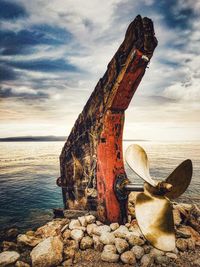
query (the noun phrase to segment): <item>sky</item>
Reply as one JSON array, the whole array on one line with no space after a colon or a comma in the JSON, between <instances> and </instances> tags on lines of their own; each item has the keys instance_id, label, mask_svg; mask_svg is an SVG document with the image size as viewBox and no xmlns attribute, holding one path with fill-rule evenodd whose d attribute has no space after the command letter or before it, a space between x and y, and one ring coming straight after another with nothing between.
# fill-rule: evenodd
<instances>
[{"instance_id":1,"label":"sky","mask_svg":"<svg viewBox=\"0 0 200 267\"><path fill-rule=\"evenodd\" d=\"M126 29L132 20L138 15L150 17L153 21L158 44L144 77L127 111L124 132L124 139L141 139L159 141L171 140L184 141L200 140L200 18L200 0L143 0L139 1L129 0L31 0L0 0L0 137L36 135L52 135L67 136L98 81L103 75L109 62L123 40Z\"/></svg>"}]
</instances>

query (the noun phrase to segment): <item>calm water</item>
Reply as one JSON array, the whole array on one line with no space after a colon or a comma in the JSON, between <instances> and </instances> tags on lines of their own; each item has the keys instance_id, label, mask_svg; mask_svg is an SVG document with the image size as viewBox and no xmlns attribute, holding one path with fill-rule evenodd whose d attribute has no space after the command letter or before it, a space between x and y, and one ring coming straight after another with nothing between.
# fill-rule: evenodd
<instances>
[{"instance_id":1,"label":"calm water","mask_svg":"<svg viewBox=\"0 0 200 267\"><path fill-rule=\"evenodd\" d=\"M25 229L39 226L52 218L52 209L58 207L63 207L61 189L57 187L55 181L59 174L59 156L64 142L11 142L9 143L0 143L0 229L15 226ZM136 142L144 147L148 154L150 162L151 174L155 177L163 179L167 177L178 164L185 159L192 158L194 170L192 182L189 188L183 196L184 200L200 204L200 197L199 193L200 187L200 143L185 143L181 144L169 143ZM136 182L142 182L127 168L128 177ZM131 142L124 142L125 149Z\"/></svg>"}]
</instances>

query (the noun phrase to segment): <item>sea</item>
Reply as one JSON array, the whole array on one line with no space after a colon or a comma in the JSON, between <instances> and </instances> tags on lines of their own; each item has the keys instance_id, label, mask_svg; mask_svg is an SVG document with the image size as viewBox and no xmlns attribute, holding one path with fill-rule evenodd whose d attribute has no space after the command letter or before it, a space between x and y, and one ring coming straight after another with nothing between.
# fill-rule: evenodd
<instances>
[{"instance_id":1,"label":"sea","mask_svg":"<svg viewBox=\"0 0 200 267\"><path fill-rule=\"evenodd\" d=\"M56 184L56 179L60 176L59 161L59 156L64 143L62 140L57 142L0 142L0 230L6 229L12 227L18 227L22 231L38 227L52 219L53 215L52 209L56 208L62 208L63 206L61 189ZM123 145L125 150L131 143L136 143L143 147L147 153L150 163L150 172L152 176L158 179L164 179L184 160L190 158L193 163L193 175L191 183L187 190L178 201L184 201L187 203L194 203L200 205L200 143L194 142L166 142L132 141L124 141ZM143 181L139 178L125 165L126 172L128 177L132 182L143 183Z\"/></svg>"}]
</instances>

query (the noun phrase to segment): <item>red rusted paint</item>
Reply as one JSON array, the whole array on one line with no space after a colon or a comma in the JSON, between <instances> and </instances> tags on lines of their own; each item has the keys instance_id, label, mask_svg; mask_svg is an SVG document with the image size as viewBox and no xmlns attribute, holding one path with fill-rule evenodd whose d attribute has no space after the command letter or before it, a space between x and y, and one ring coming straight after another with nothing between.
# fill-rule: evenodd
<instances>
[{"instance_id":1,"label":"red rusted paint","mask_svg":"<svg viewBox=\"0 0 200 267\"><path fill-rule=\"evenodd\" d=\"M133 58L130 62L128 66L121 82L114 97L109 110L107 110L104 120L103 128L97 149L97 180L98 202L101 205L105 207L106 222L119 222L121 218L120 217L120 208L119 203L115 195L113 187L114 187L115 180L118 174L122 174L125 173L123 159L122 141L124 121L124 111L128 106L144 74L147 63L141 58L143 54L137 50Z\"/></svg>"}]
</instances>

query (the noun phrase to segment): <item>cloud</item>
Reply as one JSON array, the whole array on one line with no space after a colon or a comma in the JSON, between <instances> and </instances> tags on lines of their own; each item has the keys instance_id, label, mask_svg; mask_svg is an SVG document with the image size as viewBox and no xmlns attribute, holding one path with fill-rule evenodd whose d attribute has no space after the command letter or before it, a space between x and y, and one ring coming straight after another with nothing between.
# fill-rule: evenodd
<instances>
[{"instance_id":1,"label":"cloud","mask_svg":"<svg viewBox=\"0 0 200 267\"><path fill-rule=\"evenodd\" d=\"M24 17L27 16L26 10L22 7L24 6L18 5L18 4L7 1L0 0L0 7L1 5L0 14L0 18L3 19L9 20L13 20L20 17Z\"/></svg>"}]
</instances>

